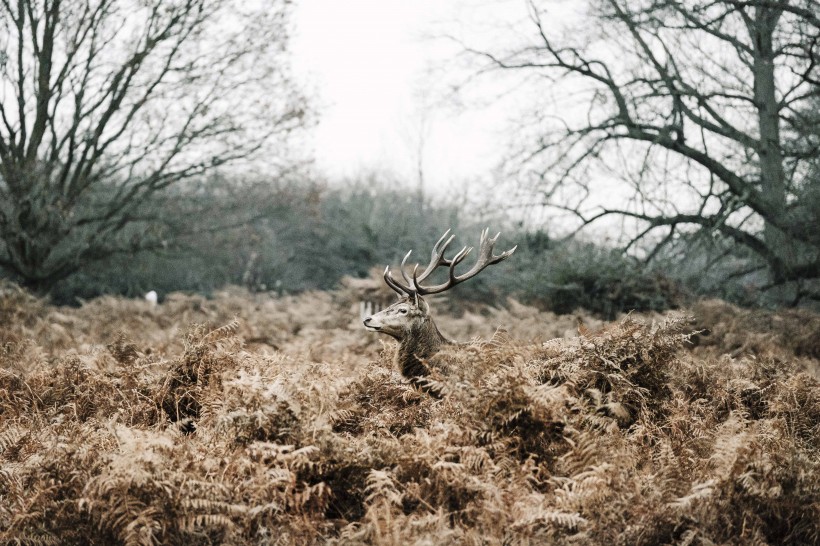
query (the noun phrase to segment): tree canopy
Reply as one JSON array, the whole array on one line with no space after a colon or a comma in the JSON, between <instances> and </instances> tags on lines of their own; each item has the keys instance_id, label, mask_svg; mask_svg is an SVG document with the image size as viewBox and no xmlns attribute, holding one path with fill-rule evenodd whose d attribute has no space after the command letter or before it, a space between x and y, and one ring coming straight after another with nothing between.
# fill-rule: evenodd
<instances>
[{"instance_id":1,"label":"tree canopy","mask_svg":"<svg viewBox=\"0 0 820 546\"><path fill-rule=\"evenodd\" d=\"M691 249L693 241L723 241L726 251L718 255L733 258L732 276L766 270L768 287L786 285L796 287L797 297L818 297L817 280L820 276L819 185L820 143L817 110L820 97L820 3L814 0L637 0L593 0L578 27L558 28L551 16L554 4L532 0L529 4L528 40L513 47L470 49L488 63L487 73L512 72L538 77L526 80L543 91L517 144L517 153L510 161L529 193L540 195L542 202L571 213L582 226L613 216L635 220L634 237L624 243L628 249L643 243L650 261L678 244ZM737 261L736 249L745 248L750 259Z\"/></svg>"},{"instance_id":2,"label":"tree canopy","mask_svg":"<svg viewBox=\"0 0 820 546\"><path fill-rule=\"evenodd\" d=\"M274 0L254 8L235 0L4 0L0 6L0 183L0 266L29 286L44 289L86 264L111 255L164 244L156 234L158 216L149 204L166 190L226 165L264 157L266 169L275 170L288 162L281 150L285 136L305 123L305 101L289 78L287 56L289 2Z\"/></svg>"}]
</instances>

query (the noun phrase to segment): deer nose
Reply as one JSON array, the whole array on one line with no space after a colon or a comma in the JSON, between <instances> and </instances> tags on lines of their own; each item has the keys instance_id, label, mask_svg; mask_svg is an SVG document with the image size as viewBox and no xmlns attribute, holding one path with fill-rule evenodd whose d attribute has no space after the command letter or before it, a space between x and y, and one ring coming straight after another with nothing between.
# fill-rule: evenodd
<instances>
[{"instance_id":1,"label":"deer nose","mask_svg":"<svg viewBox=\"0 0 820 546\"><path fill-rule=\"evenodd\" d=\"M368 317L363 320L364 325L368 326L372 319L372 317Z\"/></svg>"}]
</instances>

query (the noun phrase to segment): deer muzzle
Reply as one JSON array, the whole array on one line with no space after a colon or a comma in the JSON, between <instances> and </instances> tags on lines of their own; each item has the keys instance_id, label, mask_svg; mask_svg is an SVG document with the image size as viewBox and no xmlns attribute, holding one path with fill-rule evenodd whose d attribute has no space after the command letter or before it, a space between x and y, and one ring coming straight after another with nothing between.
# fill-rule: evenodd
<instances>
[{"instance_id":1,"label":"deer muzzle","mask_svg":"<svg viewBox=\"0 0 820 546\"><path fill-rule=\"evenodd\" d=\"M364 326L369 330L376 331L378 331L382 328L377 324L375 322L372 316L368 317L366 317L363 321Z\"/></svg>"}]
</instances>

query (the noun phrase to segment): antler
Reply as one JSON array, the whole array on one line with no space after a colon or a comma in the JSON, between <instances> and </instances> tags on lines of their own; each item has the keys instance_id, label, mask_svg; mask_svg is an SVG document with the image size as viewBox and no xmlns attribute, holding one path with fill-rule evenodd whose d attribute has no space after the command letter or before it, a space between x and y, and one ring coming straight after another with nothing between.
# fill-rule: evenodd
<instances>
[{"instance_id":1,"label":"antler","mask_svg":"<svg viewBox=\"0 0 820 546\"><path fill-rule=\"evenodd\" d=\"M401 272L405 285L393 279L389 266L385 268L384 277L385 281L395 292L411 297L441 293L456 285L475 276L482 270L488 266L499 262L509 257L517 249L517 245L499 255L493 255L494 245L501 233L491 238L487 236L489 231L486 227L481 234L478 259L475 265L468 271L462 275L455 275L455 268L474 248L464 246L451 260L443 256L454 237L448 229L433 247L430 262L422 273L418 273L419 264L415 264L411 280L404 269L412 250L405 255L401 264ZM426 280L439 266L445 266L449 268L448 280L442 284L426 287L419 284Z\"/></svg>"}]
</instances>

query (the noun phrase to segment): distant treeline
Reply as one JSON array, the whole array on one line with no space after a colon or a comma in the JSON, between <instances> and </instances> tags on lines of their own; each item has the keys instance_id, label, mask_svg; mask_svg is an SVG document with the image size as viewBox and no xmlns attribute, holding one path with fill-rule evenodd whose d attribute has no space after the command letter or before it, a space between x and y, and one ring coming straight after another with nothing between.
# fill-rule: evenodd
<instances>
[{"instance_id":1,"label":"distant treeline","mask_svg":"<svg viewBox=\"0 0 820 546\"><path fill-rule=\"evenodd\" d=\"M152 241L153 250L118 255L93 263L55 285L49 294L54 303L71 305L105 293L139 297L153 289L162 296L175 290L207 294L226 285L242 285L253 291L295 292L333 289L344 276L367 277L373 269L399 263L409 248L414 250L411 262L427 262L433 243L450 227L456 235L452 252L464 245L476 245L481 227L503 232L498 249L519 245L515 256L454 290L459 301L498 303L511 296L530 304L565 314L581 307L610 318L620 311L664 309L681 305L688 297L705 294L724 297L739 303L755 303L739 278L723 284L703 273L708 258L704 250L699 257L656 259L652 268L616 249L580 239L558 240L546 233L500 217L499 213L479 214L451 201L431 200L418 193L370 178L340 186L238 182L215 178L150 203L155 218L163 219L122 236Z\"/></svg>"}]
</instances>

